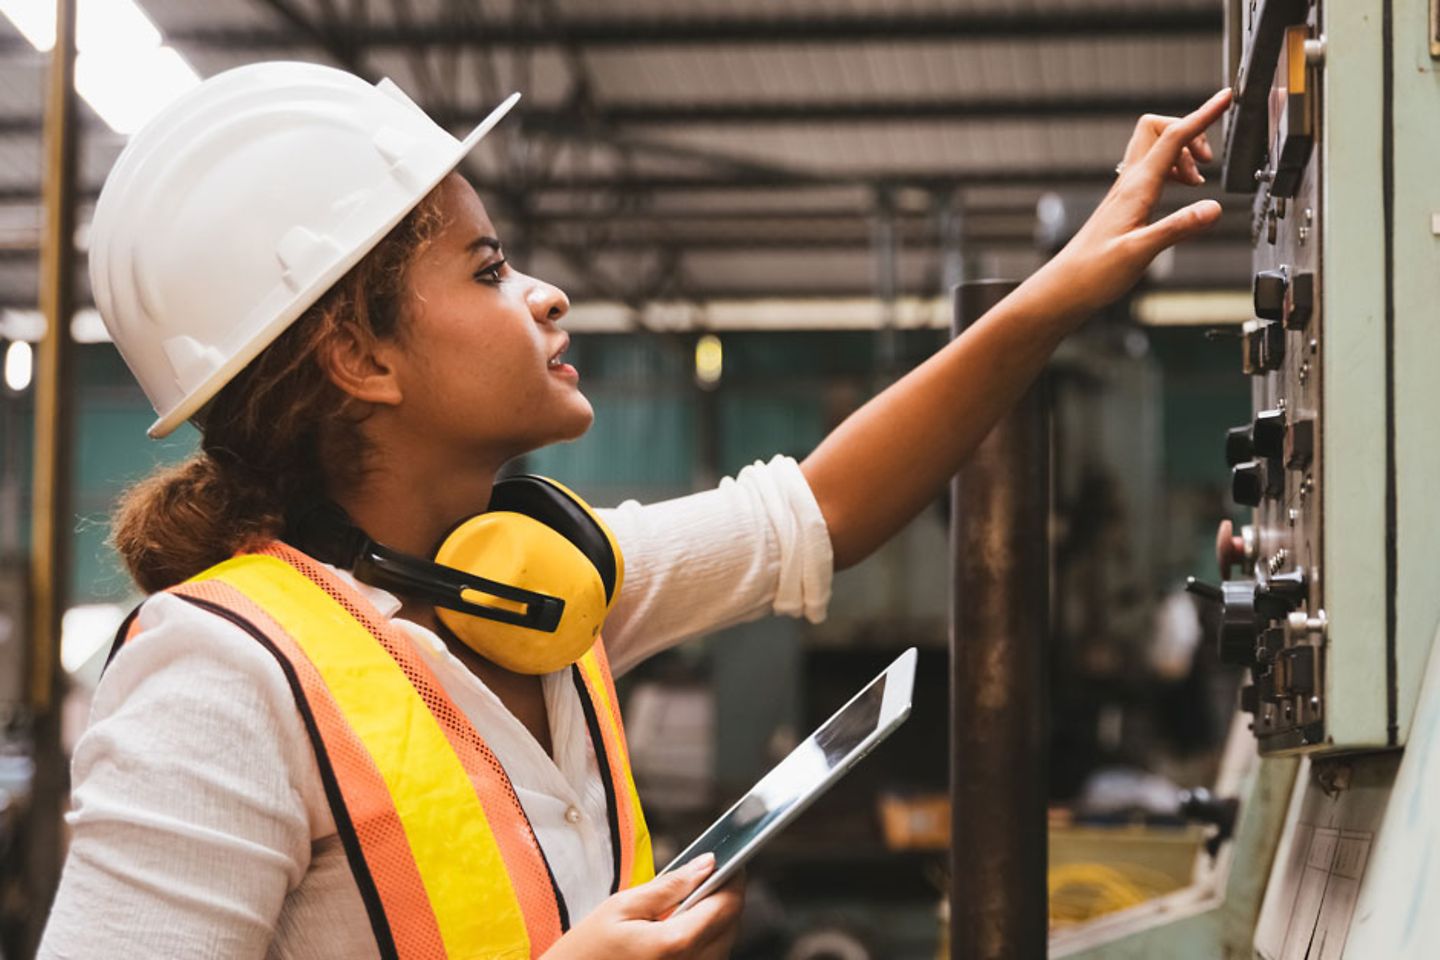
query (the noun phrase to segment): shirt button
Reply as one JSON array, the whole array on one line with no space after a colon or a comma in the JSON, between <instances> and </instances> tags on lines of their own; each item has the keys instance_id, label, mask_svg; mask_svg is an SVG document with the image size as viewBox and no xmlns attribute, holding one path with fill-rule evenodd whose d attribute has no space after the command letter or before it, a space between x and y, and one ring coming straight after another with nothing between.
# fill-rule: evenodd
<instances>
[{"instance_id":1,"label":"shirt button","mask_svg":"<svg viewBox=\"0 0 1440 960\"><path fill-rule=\"evenodd\" d=\"M565 820L572 825L577 824L582 820L582 813L578 808L572 805L567 808L564 814Z\"/></svg>"}]
</instances>

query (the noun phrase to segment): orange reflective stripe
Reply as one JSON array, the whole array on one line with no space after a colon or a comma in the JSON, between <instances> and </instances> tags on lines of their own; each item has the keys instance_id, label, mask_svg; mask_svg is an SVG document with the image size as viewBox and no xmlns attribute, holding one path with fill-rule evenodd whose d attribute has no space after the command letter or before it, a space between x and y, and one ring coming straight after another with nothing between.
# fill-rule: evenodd
<instances>
[{"instance_id":1,"label":"orange reflective stripe","mask_svg":"<svg viewBox=\"0 0 1440 960\"><path fill-rule=\"evenodd\" d=\"M602 643L596 652L599 670L604 682L604 689L608 697L614 722L614 731L622 762L621 766L631 803L634 828L634 862L630 875L630 886L638 885L654 878L655 874L653 851L650 836L643 812L643 807L634 780L623 723L619 699L615 689L614 681Z\"/></svg>"},{"instance_id":2,"label":"orange reflective stripe","mask_svg":"<svg viewBox=\"0 0 1440 960\"><path fill-rule=\"evenodd\" d=\"M618 829L618 858L617 887L622 888L633 887L654 877L654 866L650 838L633 778L623 733L623 725L602 639L579 662L580 673L598 716L602 739L615 800Z\"/></svg>"},{"instance_id":3,"label":"orange reflective stripe","mask_svg":"<svg viewBox=\"0 0 1440 960\"><path fill-rule=\"evenodd\" d=\"M171 592L237 624L270 650L284 670L309 733L336 824L384 958L483 956L487 958L539 958L568 928L565 904L511 781L481 735L451 700L407 636L329 569L283 544L274 543L200 574ZM653 877L653 854L631 771L615 690L601 640L576 666L598 754L604 760L617 858L617 886L630 887ZM454 769L442 801L430 784L434 770ZM379 702L366 695L374 683L387 692ZM127 641L138 629L132 622L121 631Z\"/></svg>"},{"instance_id":4,"label":"orange reflective stripe","mask_svg":"<svg viewBox=\"0 0 1440 960\"><path fill-rule=\"evenodd\" d=\"M404 957L445 957L443 942L421 878L410 853L407 839L385 783L370 754L362 747L315 667L283 629L261 608L229 584L218 580L191 581L170 591L218 606L237 614L259 631L294 673L297 703L306 717L339 834L367 906L383 955ZM383 940L391 940L388 951Z\"/></svg>"},{"instance_id":5,"label":"orange reflective stripe","mask_svg":"<svg viewBox=\"0 0 1440 960\"><path fill-rule=\"evenodd\" d=\"M474 727L455 706L413 645L376 609L332 574L327 568L284 544L275 544L260 552L285 560L334 596L346 595L348 612L359 620L396 661L436 716L450 745L471 777L522 908L533 955L538 957L562 935L561 911L554 884L540 847L507 773Z\"/></svg>"}]
</instances>

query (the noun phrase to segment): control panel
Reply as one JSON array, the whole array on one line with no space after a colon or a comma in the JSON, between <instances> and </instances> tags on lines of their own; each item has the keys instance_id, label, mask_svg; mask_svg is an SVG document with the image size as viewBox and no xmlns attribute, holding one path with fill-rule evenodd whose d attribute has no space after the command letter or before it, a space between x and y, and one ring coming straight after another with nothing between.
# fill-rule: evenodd
<instances>
[{"instance_id":1,"label":"control panel","mask_svg":"<svg viewBox=\"0 0 1440 960\"><path fill-rule=\"evenodd\" d=\"M1240 331L1237 371L1251 382L1252 416L1222 438L1232 502L1250 512L1249 523L1220 522L1216 540L1217 580L1192 579L1191 590L1217 607L1220 658L1250 672L1240 697L1262 753L1365 750L1402 744L1414 693L1405 675L1427 655L1430 632L1405 635L1407 609L1433 620L1440 584L1403 596L1398 568L1404 545L1404 496L1396 466L1407 439L1396 371L1408 363L1396 334L1396 305L1409 277L1396 270L1398 205L1394 118L1386 106L1395 74L1383 17L1339 0L1232 0L1226 22L1236 99L1226 123L1223 187L1251 205L1253 260L1250 282L1253 312ZM1435 447L1434 430L1414 442Z\"/></svg>"},{"instance_id":2,"label":"control panel","mask_svg":"<svg viewBox=\"0 0 1440 960\"><path fill-rule=\"evenodd\" d=\"M1251 680L1242 690L1241 707L1253 715L1253 728L1263 751L1274 752L1326 743L1325 640L1322 486L1322 319L1317 286L1321 265L1323 167L1314 145L1321 130L1318 74L1325 58L1316 10L1305 0L1271 0L1253 6L1244 19L1235 100L1227 130L1223 180L1227 192L1252 194L1253 316L1241 329L1239 368L1250 379L1254 412L1251 421L1228 430L1223 448L1234 503L1253 510L1253 521L1236 534L1229 520L1221 521L1216 547L1218 586L1193 579L1190 589L1220 607L1218 647L1222 661L1249 669Z\"/></svg>"}]
</instances>

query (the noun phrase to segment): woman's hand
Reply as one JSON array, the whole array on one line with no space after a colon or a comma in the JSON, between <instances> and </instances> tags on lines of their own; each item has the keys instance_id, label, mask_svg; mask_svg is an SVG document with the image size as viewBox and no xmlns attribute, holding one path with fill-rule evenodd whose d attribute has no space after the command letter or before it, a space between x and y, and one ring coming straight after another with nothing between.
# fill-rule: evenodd
<instances>
[{"instance_id":1,"label":"woman's hand","mask_svg":"<svg viewBox=\"0 0 1440 960\"><path fill-rule=\"evenodd\" d=\"M714 856L707 853L674 873L661 876L648 883L613 895L545 952L543 960L703 960L723 960L729 953L738 931L738 921L743 899L743 879L737 878L675 917L668 914L714 870Z\"/></svg>"},{"instance_id":2,"label":"woman's hand","mask_svg":"<svg viewBox=\"0 0 1440 960\"><path fill-rule=\"evenodd\" d=\"M1205 182L1196 165L1214 157L1203 132L1224 113L1231 101L1231 91L1225 88L1188 116L1177 118L1148 115L1141 118L1126 149L1116 182L1086 223L1059 254L1031 278L1031 282L1045 286L1053 297L1070 300L1068 313L1078 322L1123 294L1138 280L1150 262L1163 250L1211 226L1220 217L1221 206L1211 199L1193 203L1151 224L1150 217L1167 180L1193 186Z\"/></svg>"}]
</instances>

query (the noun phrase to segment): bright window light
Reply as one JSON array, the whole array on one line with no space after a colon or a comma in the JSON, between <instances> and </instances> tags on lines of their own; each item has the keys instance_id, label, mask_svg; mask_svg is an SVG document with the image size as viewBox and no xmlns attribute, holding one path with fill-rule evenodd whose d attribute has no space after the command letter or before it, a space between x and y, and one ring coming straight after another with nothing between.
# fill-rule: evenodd
<instances>
[{"instance_id":1,"label":"bright window light","mask_svg":"<svg viewBox=\"0 0 1440 960\"><path fill-rule=\"evenodd\" d=\"M118 48L158 47L161 42L160 32L134 0L79 0L76 45L79 52ZM53 48L55 40L55 5L53 0L0 0L0 10L39 52L48 52Z\"/></svg>"},{"instance_id":2,"label":"bright window light","mask_svg":"<svg viewBox=\"0 0 1440 960\"><path fill-rule=\"evenodd\" d=\"M0 13L4 14L27 40L39 51L46 52L53 48L55 36L55 12L54 3L46 0L0 0Z\"/></svg>"},{"instance_id":3,"label":"bright window light","mask_svg":"<svg viewBox=\"0 0 1440 960\"><path fill-rule=\"evenodd\" d=\"M77 90L116 133L129 135L181 94L199 84L199 76L172 47L159 47L146 50L120 51L108 50L101 54L83 53L77 57L75 79Z\"/></svg>"},{"instance_id":4,"label":"bright window light","mask_svg":"<svg viewBox=\"0 0 1440 960\"><path fill-rule=\"evenodd\" d=\"M13 341L6 348L4 362L4 378L6 386L11 390L17 393L28 389L33 377L33 349L30 343L23 341Z\"/></svg>"},{"instance_id":5,"label":"bright window light","mask_svg":"<svg viewBox=\"0 0 1440 960\"><path fill-rule=\"evenodd\" d=\"M160 32L134 0L78 0L76 90L117 133L129 135L172 100L199 83L198 75L174 48L163 46ZM54 0L0 0L0 10L37 50L44 52L54 47Z\"/></svg>"}]
</instances>

